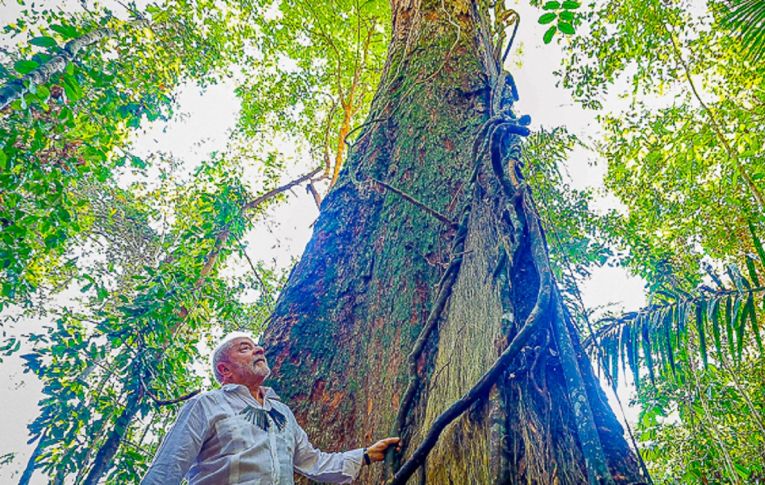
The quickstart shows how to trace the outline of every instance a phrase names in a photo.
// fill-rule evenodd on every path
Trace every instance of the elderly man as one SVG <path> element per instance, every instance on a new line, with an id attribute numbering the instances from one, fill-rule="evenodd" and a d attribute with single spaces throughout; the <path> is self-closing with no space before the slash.
<path id="1" fill-rule="evenodd" d="M 325 453 L 313 447 L 292 413 L 271 388 L 261 386 L 270 373 L 263 349 L 248 334 L 234 333 L 224 339 L 214 351 L 212 361 L 214 375 L 223 387 L 192 398 L 181 410 L 175 424 L 165 437 L 142 483 L 149 485 L 167 485 L 179 483 L 187 475 L 190 485 L 246 484 L 275 485 L 293 484 L 293 470 L 318 482 L 349 483 L 357 477 L 362 465 L 382 460 L 387 447 L 400 443 L 398 438 L 383 439 L 366 448 L 337 453 Z"/>

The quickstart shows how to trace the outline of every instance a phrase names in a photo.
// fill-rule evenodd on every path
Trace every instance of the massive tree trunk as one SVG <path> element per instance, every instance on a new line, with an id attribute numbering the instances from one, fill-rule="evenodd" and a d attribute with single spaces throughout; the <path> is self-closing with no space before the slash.
<path id="1" fill-rule="evenodd" d="M 393 0 L 393 34 L 387 64 L 370 115 L 335 186 L 323 203 L 311 240 L 282 293 L 265 338 L 278 389 L 317 446 L 337 450 L 361 446 L 392 433 L 401 433 L 406 443 L 404 458 L 410 457 L 442 413 L 473 387 L 509 345 L 513 350 L 495 383 L 443 432 L 420 473 L 427 483 L 518 483 L 641 482 L 637 464 L 591 370 L 551 278 L 544 241 L 530 195 L 517 168 L 519 137 L 525 130 L 510 109 L 515 88 L 499 67 L 500 59 L 482 5 L 465 0 Z M 363 478 L 369 483 L 379 483 L 401 464 L 365 468 Z M 432 332 L 422 332 L 430 321 L 436 324 Z"/>

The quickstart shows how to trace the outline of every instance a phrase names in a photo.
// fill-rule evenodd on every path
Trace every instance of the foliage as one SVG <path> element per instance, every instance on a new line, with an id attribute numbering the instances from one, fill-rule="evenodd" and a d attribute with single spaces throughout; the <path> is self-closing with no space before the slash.
<path id="1" fill-rule="evenodd" d="M 700 368 L 682 370 L 683 380 L 658 381 L 656 386 L 645 386 L 640 389 L 637 402 L 641 408 L 639 420 L 641 450 L 649 465 L 654 480 L 661 483 L 761 483 L 765 476 L 763 450 L 765 446 L 765 432 L 762 426 L 765 401 L 762 397 L 761 386 L 765 377 L 762 359 L 746 356 L 740 363 L 734 364 L 729 361 Z"/>
<path id="2" fill-rule="evenodd" d="M 548 45 L 552 40 L 557 31 L 565 35 L 573 35 L 575 32 L 575 27 L 579 21 L 576 15 L 576 11 L 580 6 L 580 2 L 573 0 L 566 0 L 562 2 L 553 0 L 545 2 L 542 7 L 545 12 L 538 19 L 538 23 L 543 25 L 555 23 L 548 28 L 543 35 L 543 42 Z"/>
<path id="3" fill-rule="evenodd" d="M 646 278 L 651 300 L 649 307 L 599 323 L 598 337 L 590 341 L 592 352 L 612 377 L 631 375 L 639 387 L 638 401 L 643 412 L 638 428 L 648 462 L 658 480 L 692 482 L 751 482 L 761 477 L 763 431 L 759 426 L 765 382 L 756 370 L 762 368 L 762 262 L 759 235 L 763 233 L 763 141 L 760 137 L 763 117 L 763 71 L 742 54 L 738 40 L 729 34 L 726 2 L 663 2 L 656 0 L 634 0 L 627 2 L 597 1 L 584 15 L 581 35 L 569 37 L 569 54 L 559 74 L 563 84 L 584 107 L 598 110 L 604 133 L 596 148 L 609 163 L 605 184 L 625 206 L 621 217 L 607 220 L 603 234 L 622 250 L 621 259 L 632 271 Z M 739 375 L 750 376 L 753 380 L 742 384 Z"/>
<path id="4" fill-rule="evenodd" d="M 246 81 L 236 89 L 243 102 L 239 128 L 240 136 L 271 140 L 275 134 L 282 134 L 308 146 L 314 166 L 324 166 L 322 178 L 332 183 L 343 166 L 346 139 L 354 125 L 366 117 L 374 90 L 379 80 L 390 34 L 388 1 L 357 2 L 350 0 L 334 0 L 327 2 L 281 2 L 271 11 L 254 19 L 260 33 L 257 57 L 249 60 Z"/>
<path id="5" fill-rule="evenodd" d="M 160 424 L 173 416 L 171 412 L 154 404 L 151 399 L 173 399 L 201 385 L 210 370 L 198 363 L 206 360 L 199 355 L 198 343 L 228 330 L 245 328 L 257 333 L 263 315 L 270 312 L 272 283 L 262 272 L 235 281 L 233 287 L 208 268 L 211 258 L 223 259 L 237 248 L 236 244 L 220 247 L 221 233 L 231 234 L 233 242 L 241 236 L 249 223 L 241 209 L 250 198 L 238 182 L 239 177 L 224 171 L 225 161 L 216 160 L 204 166 L 191 183 L 177 188 L 175 208 L 176 221 L 163 239 L 156 237 L 150 242 L 158 247 L 159 262 L 135 268 L 114 286 L 107 275 L 90 274 L 83 278 L 81 289 L 87 299 L 81 310 L 63 308 L 46 334 L 34 337 L 35 351 L 22 356 L 44 384 L 40 415 L 29 428 L 33 435 L 39 435 L 43 449 L 37 464 L 51 475 L 84 477 L 92 463 L 96 451 L 110 435 L 115 421 L 131 392 L 140 388 L 152 397 L 141 404 L 138 421 L 132 424 L 124 438 L 128 444 L 117 457 L 109 476 L 113 482 L 137 481 L 151 457 L 148 453 L 163 430 Z M 261 298 L 254 303 L 241 303 L 241 293 L 252 287 L 258 288 Z M 134 231 L 135 219 L 124 221 L 122 232 Z"/>
<path id="6" fill-rule="evenodd" d="M 736 55 L 736 43 L 720 27 L 711 12 L 700 13 L 689 4 L 637 0 L 633 2 L 608 2 L 588 13 L 589 35 L 572 38 L 573 57 L 567 61 L 562 81 L 585 106 L 599 107 L 609 89 L 615 88 L 630 101 L 624 109 L 600 115 L 606 133 L 598 149 L 609 163 L 606 184 L 627 207 L 628 213 L 611 232 L 631 248 L 625 262 L 651 282 L 661 279 L 661 265 L 668 265 L 674 273 L 688 275 L 696 285 L 701 261 L 705 255 L 719 261 L 731 258 L 742 266 L 744 256 L 754 251 L 748 232 L 749 222 L 763 230 L 762 185 L 765 169 L 761 164 L 763 141 L 757 128 L 762 122 L 763 73 Z"/>
<path id="7" fill-rule="evenodd" d="M 583 281 L 590 277 L 593 269 L 607 263 L 613 255 L 611 249 L 604 244 L 601 228 L 608 227 L 611 215 L 599 216 L 589 208 L 594 196 L 591 190 L 579 190 L 572 187 L 569 176 L 564 170 L 573 149 L 581 146 L 581 142 L 563 128 L 548 130 L 544 128 L 526 138 L 522 155 L 527 181 L 534 190 L 535 199 L 539 205 L 538 209 L 550 247 L 550 261 L 568 308 L 574 309 L 578 323 L 584 325 L 589 318 L 590 311 L 585 308 L 578 286 Z"/>
<path id="8" fill-rule="evenodd" d="M 3 112 L 0 121 L 0 193 L 0 219 L 4 229 L 0 244 L 3 280 L 0 305 L 10 301 L 19 302 L 46 283 L 49 272 L 60 264 L 67 240 L 88 229 L 86 187 L 105 183 L 113 177 L 115 168 L 125 164 L 143 168 L 145 162 L 126 151 L 131 132 L 145 120 L 167 119 L 173 110 L 173 89 L 188 77 L 208 82 L 221 75 L 241 50 L 240 36 L 247 32 L 227 25 L 232 13 L 212 3 L 190 4 L 181 1 L 165 3 L 161 8 L 150 4 L 144 13 L 131 12 L 132 18 L 125 20 L 114 17 L 110 11 L 71 14 L 57 10 L 26 9 L 18 22 L 4 26 L 6 34 L 18 37 L 38 34 L 5 59 L 0 75 L 0 80 L 10 82 L 47 62 L 63 48 L 64 43 L 98 29 L 104 29 L 111 34 L 99 44 L 85 50 L 42 85 L 29 85 L 29 92 L 14 102 Z"/>
<path id="9" fill-rule="evenodd" d="M 745 350 L 756 355 L 762 353 L 763 347 L 760 326 L 762 314 L 758 313 L 758 307 L 765 311 L 764 287 L 760 284 L 751 262 L 752 273 L 749 279 L 732 267 L 731 272 L 736 284 L 735 288 L 724 288 L 712 289 L 703 284 L 694 295 L 689 293 L 661 291 L 655 297 L 658 302 L 646 308 L 617 317 L 601 320 L 597 333 L 585 343 L 588 348 L 599 355 L 615 380 L 619 374 L 619 362 L 628 364 L 635 383 L 640 386 L 640 367 L 645 367 L 653 383 L 656 370 L 664 380 L 676 377 L 679 367 L 687 367 L 700 360 L 706 368 L 711 359 L 719 363 L 725 359 L 740 361 Z M 697 351 L 698 355 L 690 353 L 691 347 Z"/>
<path id="10" fill-rule="evenodd" d="M 744 46 L 746 55 L 755 63 L 760 62 L 765 51 L 765 4 L 760 0 L 733 0 L 731 4 L 729 12 L 723 16 L 723 24 L 730 28 L 733 32 L 737 33 Z"/>

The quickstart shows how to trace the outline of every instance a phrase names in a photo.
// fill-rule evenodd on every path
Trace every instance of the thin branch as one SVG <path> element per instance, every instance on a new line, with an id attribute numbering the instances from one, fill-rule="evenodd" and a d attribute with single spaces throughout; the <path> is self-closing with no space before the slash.
<path id="1" fill-rule="evenodd" d="M 449 218 L 402 191 L 392 186 L 373 177 L 368 177 L 371 181 L 392 192 L 426 212 L 450 227 L 456 228 L 455 223 Z"/>
<path id="2" fill-rule="evenodd" d="M 316 188 L 312 180 L 307 184 L 306 189 L 312 196 L 317 208 L 317 209 L 321 210 L 321 205 L 322 199 L 321 195 Z"/>
<path id="3" fill-rule="evenodd" d="M 318 167 L 310 172 L 295 179 L 285 184 L 268 191 L 245 204 L 242 209 L 246 212 L 255 208 L 264 202 L 279 194 L 287 191 L 295 186 L 310 180 L 321 172 L 322 168 Z"/>
<path id="4" fill-rule="evenodd" d="M 157 406 L 163 406 L 175 404 L 188 400 L 195 396 L 202 391 L 198 389 L 193 391 L 187 394 L 177 398 L 168 400 L 162 400 L 157 398 L 154 393 L 147 388 L 145 388 L 147 394 Z"/>
<path id="5" fill-rule="evenodd" d="M 48 82 L 53 75 L 63 72 L 68 63 L 72 61 L 80 50 L 114 34 L 114 30 L 104 27 L 92 31 L 82 36 L 67 42 L 60 52 L 38 67 L 21 77 L 8 82 L 0 88 L 0 112 L 14 101 L 20 98 L 33 87 Z M 142 19 L 135 22 L 136 27 L 149 23 Z"/>

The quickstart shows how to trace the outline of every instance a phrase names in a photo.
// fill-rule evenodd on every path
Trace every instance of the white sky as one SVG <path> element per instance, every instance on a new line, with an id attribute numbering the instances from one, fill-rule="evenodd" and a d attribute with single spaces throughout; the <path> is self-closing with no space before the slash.
<path id="1" fill-rule="evenodd" d="M 557 87 L 553 71 L 559 67 L 562 53 L 555 43 L 546 46 L 540 41 L 545 27 L 535 23 L 539 13 L 524 3 L 517 5 L 523 20 L 514 52 L 522 51 L 521 68 L 512 68 L 520 95 L 519 112 L 532 115 L 533 128 L 563 126 L 586 141 L 599 131 L 594 113 L 585 111 L 573 102 L 566 91 Z M 136 141 L 135 152 L 141 156 L 156 151 L 168 152 L 183 160 L 188 173 L 211 152 L 225 149 L 229 132 L 233 127 L 239 107 L 231 84 L 220 84 L 202 92 L 194 86 L 184 86 L 178 97 L 180 104 L 178 112 L 187 114 L 168 123 L 150 123 Z M 8 453 L 16 453 L 8 465 L 0 465 L 0 483 L 16 482 L 33 448 L 27 442 L 26 426 L 37 416 L 37 402 L 41 397 L 41 387 L 34 375 L 22 373 L 20 354 L 25 352 L 20 352 L 0 363 L 0 392 L 10 397 L 0 418 L 0 457 Z M 292 259 L 300 256 L 311 234 L 310 226 L 318 212 L 311 197 L 301 187 L 295 189 L 287 202 L 271 210 L 269 223 L 259 223 L 247 237 L 249 256 L 287 268 Z M 634 310 L 645 304 L 643 282 L 619 268 L 606 267 L 594 270 L 592 276 L 581 288 L 585 304 L 591 308 L 614 304 L 614 309 Z M 615 197 L 602 194 L 605 166 L 603 162 L 593 165 L 593 155 L 584 150 L 576 150 L 567 166 L 574 188 L 598 188 L 595 208 L 604 209 L 616 207 Z M 18 334 L 40 329 L 43 322 L 25 321 L 5 330 Z M 294 160 L 284 181 L 311 168 L 309 160 Z M 18 8 L 15 3 L 0 6 L 0 18 L 4 23 L 17 14 Z M 619 390 L 623 403 L 628 401 L 629 390 L 625 387 Z M 636 409 L 628 410 L 629 420 L 634 422 Z M 45 483 L 39 472 L 32 483 Z M 287 152 L 294 153 L 290 147 L 283 147 Z"/>

